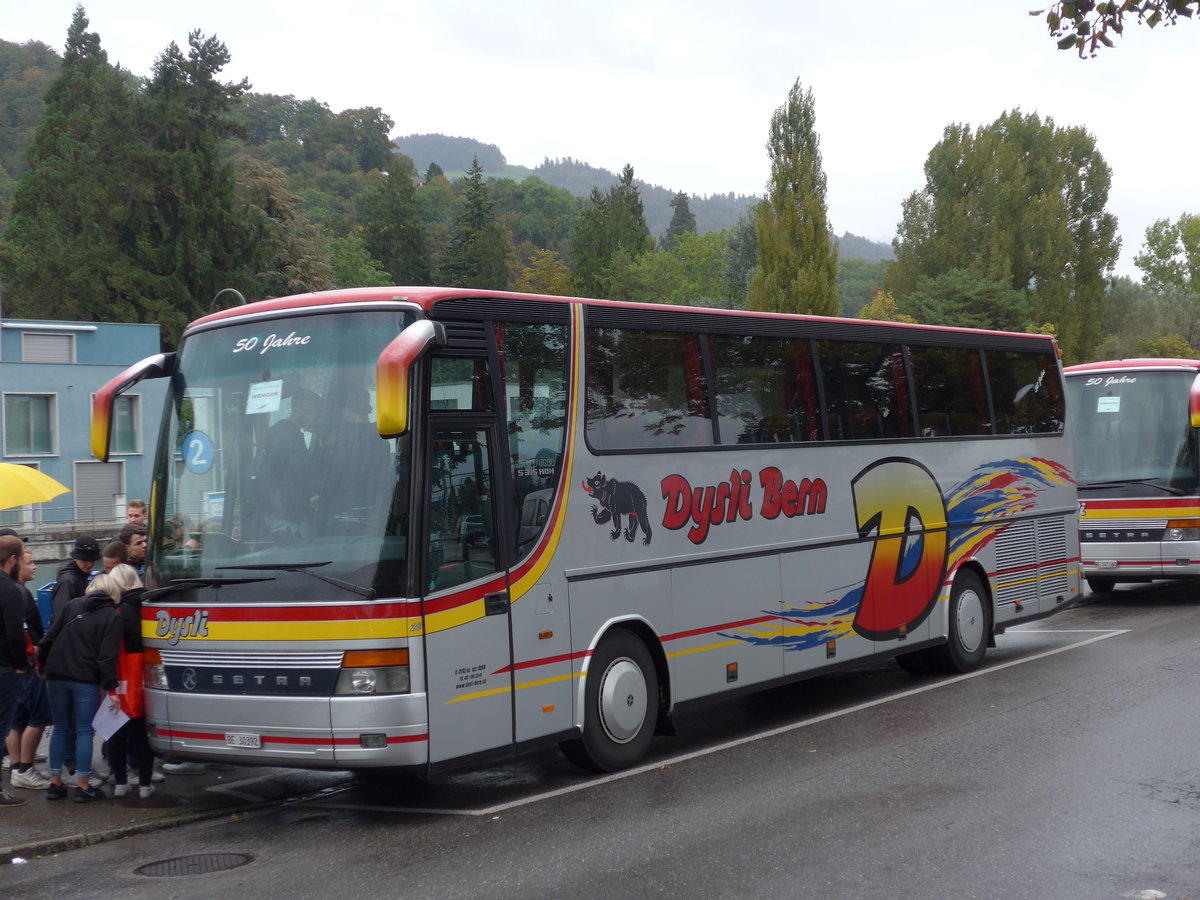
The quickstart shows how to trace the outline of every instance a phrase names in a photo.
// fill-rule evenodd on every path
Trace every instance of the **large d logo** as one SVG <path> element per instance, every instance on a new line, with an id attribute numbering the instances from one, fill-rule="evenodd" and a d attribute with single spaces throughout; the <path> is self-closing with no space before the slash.
<path id="1" fill-rule="evenodd" d="M 895 458 L 880 460 L 861 472 L 852 483 L 857 526 L 861 539 L 876 538 L 862 597 L 853 626 L 859 634 L 872 639 L 897 638 L 902 625 L 909 629 L 920 623 L 934 606 L 945 571 L 948 536 L 945 503 L 936 481 L 926 468 L 913 460 Z"/>

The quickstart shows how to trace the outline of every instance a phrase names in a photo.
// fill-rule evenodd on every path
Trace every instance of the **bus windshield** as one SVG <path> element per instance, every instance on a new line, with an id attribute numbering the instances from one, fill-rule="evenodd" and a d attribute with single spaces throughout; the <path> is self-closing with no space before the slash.
<path id="1" fill-rule="evenodd" d="M 216 593 L 216 600 L 328 601 L 351 595 L 395 595 L 404 589 L 407 556 L 409 451 L 407 438 L 384 440 L 376 431 L 375 366 L 380 351 L 416 317 L 408 308 L 242 320 L 187 336 L 180 351 L 178 372 L 172 377 L 158 457 L 154 514 L 158 517 L 149 554 L 148 586 L 155 587 L 190 578 L 197 588 L 251 582 L 252 590 Z"/>
<path id="2" fill-rule="evenodd" d="M 1079 490 L 1128 487 L 1140 494 L 1157 489 L 1165 495 L 1196 492 L 1198 484 L 1197 439 L 1189 424 L 1189 391 L 1195 374 L 1188 372 L 1159 372 L 1131 371 L 1125 374 L 1080 373 L 1067 379 L 1068 408 L 1076 460 L 1076 472 Z"/>

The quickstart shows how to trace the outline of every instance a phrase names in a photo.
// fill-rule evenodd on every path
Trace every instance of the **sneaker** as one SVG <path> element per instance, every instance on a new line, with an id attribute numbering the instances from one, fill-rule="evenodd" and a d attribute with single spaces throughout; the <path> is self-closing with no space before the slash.
<path id="1" fill-rule="evenodd" d="M 0 808 L 17 807 L 25 805 L 27 801 L 24 799 L 14 797 L 6 791 L 0 789 Z"/>
<path id="2" fill-rule="evenodd" d="M 87 803 L 106 799 L 106 795 L 98 788 L 91 785 L 88 789 L 78 788 L 76 790 L 74 800 L 75 803 Z"/>
<path id="3" fill-rule="evenodd" d="M 63 799 L 67 796 L 67 790 L 65 786 L 60 784 L 57 785 L 52 782 L 47 788 L 46 798 L 51 801 Z"/>
<path id="4" fill-rule="evenodd" d="M 110 778 L 110 774 L 104 774 L 94 771 L 89 776 L 89 782 L 90 786 L 95 787 L 102 785 L 108 782 Z"/>
<path id="5" fill-rule="evenodd" d="M 176 775 L 189 775 L 200 774 L 205 771 L 205 764 L 197 762 L 180 762 L 176 763 L 164 763 L 162 768 L 165 773 Z"/>
<path id="6" fill-rule="evenodd" d="M 164 781 L 165 777 L 162 772 L 156 770 L 152 771 L 151 781 L 154 783 L 160 783 Z"/>
<path id="7" fill-rule="evenodd" d="M 152 784 L 150 785 L 140 786 L 138 791 L 139 799 L 144 800 L 151 798 L 155 792 L 155 788 Z"/>
<path id="8" fill-rule="evenodd" d="M 46 790 L 51 783 L 49 778 L 43 775 L 33 766 L 23 772 L 14 770 L 11 775 L 11 782 L 13 787 L 35 790 Z"/>
<path id="9" fill-rule="evenodd" d="M 129 794 L 131 789 L 129 784 L 118 784 L 114 786 L 113 792 L 115 797 L 124 797 Z"/>

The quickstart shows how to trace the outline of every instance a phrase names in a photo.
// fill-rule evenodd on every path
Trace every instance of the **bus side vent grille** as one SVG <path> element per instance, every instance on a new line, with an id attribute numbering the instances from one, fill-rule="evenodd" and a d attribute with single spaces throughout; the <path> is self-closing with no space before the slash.
<path id="1" fill-rule="evenodd" d="M 486 350 L 488 345 L 486 325 L 481 322 L 445 322 L 447 341 L 447 349 L 466 350 Z"/>

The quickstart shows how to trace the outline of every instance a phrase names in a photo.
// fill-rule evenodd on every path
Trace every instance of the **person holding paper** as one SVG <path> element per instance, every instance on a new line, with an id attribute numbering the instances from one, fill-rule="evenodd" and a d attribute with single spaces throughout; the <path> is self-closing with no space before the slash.
<path id="1" fill-rule="evenodd" d="M 74 801 L 84 803 L 104 799 L 106 795 L 90 783 L 94 731 L 93 720 L 103 700 L 113 710 L 119 710 L 117 663 L 122 641 L 122 622 L 117 607 L 121 594 L 119 583 L 107 573 L 93 578 L 86 594 L 71 601 L 56 618 L 38 646 L 37 660 L 39 673 L 45 678 L 55 727 L 52 731 L 49 756 L 50 785 L 47 791 L 47 800 L 63 799 L 67 793 L 62 780 L 63 763 L 67 748 L 68 730 L 65 726 L 74 711 L 77 788 Z"/>

